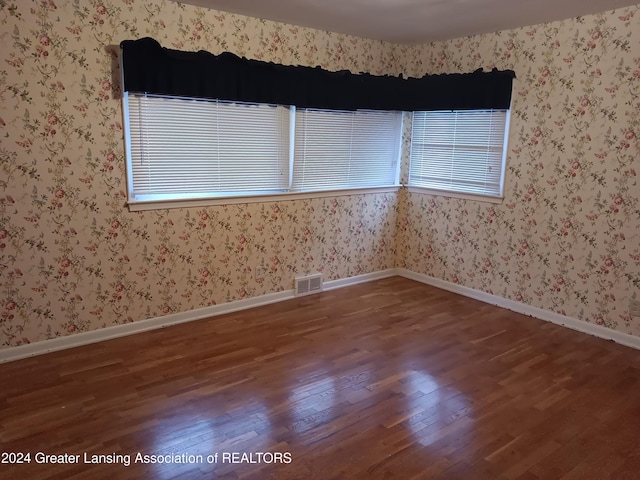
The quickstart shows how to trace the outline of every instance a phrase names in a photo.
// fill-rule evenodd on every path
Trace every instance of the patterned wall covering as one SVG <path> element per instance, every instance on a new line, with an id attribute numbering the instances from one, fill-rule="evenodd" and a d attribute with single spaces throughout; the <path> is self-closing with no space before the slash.
<path id="1" fill-rule="evenodd" d="M 552 24 L 422 46 L 399 46 L 177 4 L 167 0 L 0 1 L 0 96 L 2 107 L 0 114 L 0 349 L 292 288 L 293 274 L 320 270 L 331 280 L 399 266 L 640 336 L 640 319 L 628 317 L 628 296 L 640 292 L 639 190 L 637 182 L 640 126 L 640 13 L 637 7 Z M 506 198 L 501 206 L 413 194 L 381 194 L 131 213 L 125 206 L 125 176 L 117 53 L 120 40 L 151 35 L 167 47 L 189 50 L 228 51 L 261 60 L 383 74 L 467 71 L 483 66 L 514 69 L 518 75 L 509 152 Z M 255 268 L 265 268 L 265 279 L 256 280 Z"/>
<path id="2" fill-rule="evenodd" d="M 0 177 L 0 346 L 7 347 L 158 316 L 293 288 L 293 275 L 319 270 L 330 280 L 394 267 L 394 242 L 397 202 L 395 193 L 269 203 L 131 213 L 125 206 L 124 150 L 117 55 L 120 40 L 152 35 L 164 46 L 188 50 L 231 51 L 244 56 L 287 64 L 318 65 L 328 69 L 396 74 L 390 48 L 382 43 L 186 6 L 167 1 L 117 0 L 95 1 L 23 0 L 0 2 L 0 37 L 2 45 L 0 75 L 0 150 L 2 170 Z M 256 279 L 255 270 L 258 266 L 267 270 L 263 279 Z"/>
<path id="3" fill-rule="evenodd" d="M 398 266 L 634 335 L 640 335 L 640 318 L 629 316 L 629 297 L 640 294 L 640 5 L 625 9 L 537 26 L 414 47 L 403 47 L 399 58 L 412 74 L 470 71 L 478 67 L 512 69 L 518 74 L 512 113 L 505 200 L 498 205 L 408 193 L 402 208 L 402 225 L 398 235 Z"/>

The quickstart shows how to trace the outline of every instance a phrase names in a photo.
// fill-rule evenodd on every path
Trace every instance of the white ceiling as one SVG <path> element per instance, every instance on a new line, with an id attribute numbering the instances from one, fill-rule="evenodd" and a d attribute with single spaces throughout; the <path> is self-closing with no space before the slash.
<path id="1" fill-rule="evenodd" d="M 184 3 L 281 22 L 391 42 L 412 44 L 443 40 L 537 24 L 596 13 L 636 4 L 639 0 L 179 0 Z"/>

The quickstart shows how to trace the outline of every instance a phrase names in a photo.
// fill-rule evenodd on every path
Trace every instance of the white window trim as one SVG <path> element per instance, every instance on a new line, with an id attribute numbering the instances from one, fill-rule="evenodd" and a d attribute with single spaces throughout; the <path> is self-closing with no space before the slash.
<path id="1" fill-rule="evenodd" d="M 148 201 L 128 202 L 129 211 L 140 211 L 194 207 L 228 205 L 272 202 L 331 197 L 398 192 L 402 185 L 397 184 L 387 186 L 354 188 L 338 190 L 328 190 L 304 192 L 287 192 L 264 195 L 242 195 L 213 198 L 157 201 Z"/>
<path id="2" fill-rule="evenodd" d="M 483 195 L 479 195 L 443 190 L 438 190 L 415 186 L 404 185 L 409 193 L 423 194 L 425 195 L 438 196 L 446 198 L 455 198 L 483 202 L 494 203 L 498 204 L 503 202 L 505 195 L 498 197 Z"/>

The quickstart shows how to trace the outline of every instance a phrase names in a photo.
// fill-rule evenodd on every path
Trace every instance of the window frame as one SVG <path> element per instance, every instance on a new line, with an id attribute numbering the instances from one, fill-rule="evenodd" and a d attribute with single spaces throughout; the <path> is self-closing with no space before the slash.
<path id="1" fill-rule="evenodd" d="M 195 195 L 191 194 L 182 198 L 150 199 L 135 199 L 134 194 L 134 186 L 131 144 L 131 132 L 129 95 L 142 95 L 132 92 L 123 92 L 122 103 L 124 124 L 127 188 L 127 203 L 130 211 L 138 211 L 201 206 L 265 202 L 283 200 L 291 200 L 303 198 L 316 198 L 358 194 L 396 192 L 402 186 L 399 182 L 402 142 L 402 128 L 405 117 L 403 112 L 397 112 L 400 118 L 398 131 L 396 131 L 398 148 L 394 158 L 391 162 L 391 167 L 395 169 L 393 178 L 389 184 L 373 186 L 340 186 L 319 190 L 291 190 L 293 178 L 296 113 L 296 106 L 285 106 L 290 109 L 289 124 L 290 131 L 289 146 L 289 189 L 285 191 L 263 192 L 226 192 L 220 195 L 212 194 Z"/>
<path id="2" fill-rule="evenodd" d="M 411 183 L 411 166 L 413 147 L 413 114 L 418 112 L 413 112 L 411 118 L 412 123 L 411 128 L 410 150 L 408 153 L 408 166 L 407 187 L 409 192 L 438 196 L 493 203 L 502 203 L 504 199 L 504 190 L 506 174 L 506 168 L 508 153 L 508 143 L 510 132 L 511 106 L 506 109 L 478 109 L 469 111 L 485 111 L 489 110 L 504 111 L 505 115 L 500 168 L 499 194 L 495 195 L 479 193 L 474 193 L 461 190 L 438 188 L 416 185 Z M 453 114 L 461 110 L 447 110 Z"/>
<path id="3" fill-rule="evenodd" d="M 295 190 L 271 193 L 246 193 L 228 194 L 224 196 L 209 196 L 174 199 L 132 201 L 130 194 L 133 190 L 133 181 L 130 149 L 131 141 L 130 136 L 128 92 L 124 92 L 122 98 L 126 156 L 127 203 L 130 211 L 137 211 L 218 205 L 272 202 L 277 201 L 342 196 L 346 195 L 397 192 L 401 186 L 407 187 L 407 192 L 493 203 L 501 203 L 504 199 L 504 188 L 510 131 L 511 107 L 506 110 L 501 169 L 500 196 L 493 196 L 430 188 L 411 184 L 409 174 L 411 167 L 411 136 L 413 125 L 405 123 L 413 121 L 413 112 L 398 112 L 401 117 L 396 163 L 394 183 L 388 185 L 340 188 L 320 190 L 296 191 Z M 295 135 L 290 134 L 289 163 L 290 186 L 292 184 Z M 400 184 L 399 178 L 406 160 L 407 183 Z M 291 106 L 290 129 L 295 130 L 295 107 Z M 403 132 L 408 132 L 409 139 L 403 138 Z"/>

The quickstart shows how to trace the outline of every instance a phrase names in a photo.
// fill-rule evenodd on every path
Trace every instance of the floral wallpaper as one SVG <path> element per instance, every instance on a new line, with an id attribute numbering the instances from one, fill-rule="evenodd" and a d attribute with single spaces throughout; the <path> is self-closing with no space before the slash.
<path id="1" fill-rule="evenodd" d="M 398 201 L 394 193 L 132 213 L 126 208 L 124 150 L 118 60 L 119 42 L 150 35 L 166 47 L 190 50 L 231 51 L 244 56 L 288 64 L 322 65 L 325 69 L 393 73 L 394 57 L 384 43 L 302 28 L 178 4 L 172 1 L 112 0 L 99 1 L 11 0 L 0 2 L 0 38 L 3 46 L 0 71 L 0 161 L 0 349 L 28 343 L 293 288 L 293 276 L 316 271 L 323 272 L 327 281 L 394 267 L 393 249 Z"/>
<path id="2" fill-rule="evenodd" d="M 0 349 L 293 288 L 293 276 L 320 270 L 329 281 L 398 266 L 640 336 L 640 319 L 628 315 L 628 299 L 640 293 L 640 190 L 637 183 L 640 153 L 640 10 L 636 7 L 544 25 L 426 45 L 400 46 L 183 5 L 169 0 L 8 0 L 0 2 L 0 103 Z M 408 75 L 475 70 L 479 66 L 515 69 L 518 76 L 513 107 L 505 201 L 498 205 L 399 192 L 210 207 L 134 212 L 127 209 L 118 59 L 120 40 L 152 36 L 165 46 L 187 50 L 227 51 L 262 60 L 378 74 Z"/>
<path id="3" fill-rule="evenodd" d="M 397 264 L 401 267 L 633 335 L 640 335 L 640 318 L 629 316 L 629 298 L 640 298 L 640 120 L 640 5 L 580 18 L 415 47 L 403 47 L 399 58 L 412 74 L 471 71 L 479 67 L 513 69 L 517 74 L 512 111 L 504 201 L 500 205 L 408 193 L 401 206 Z"/>

